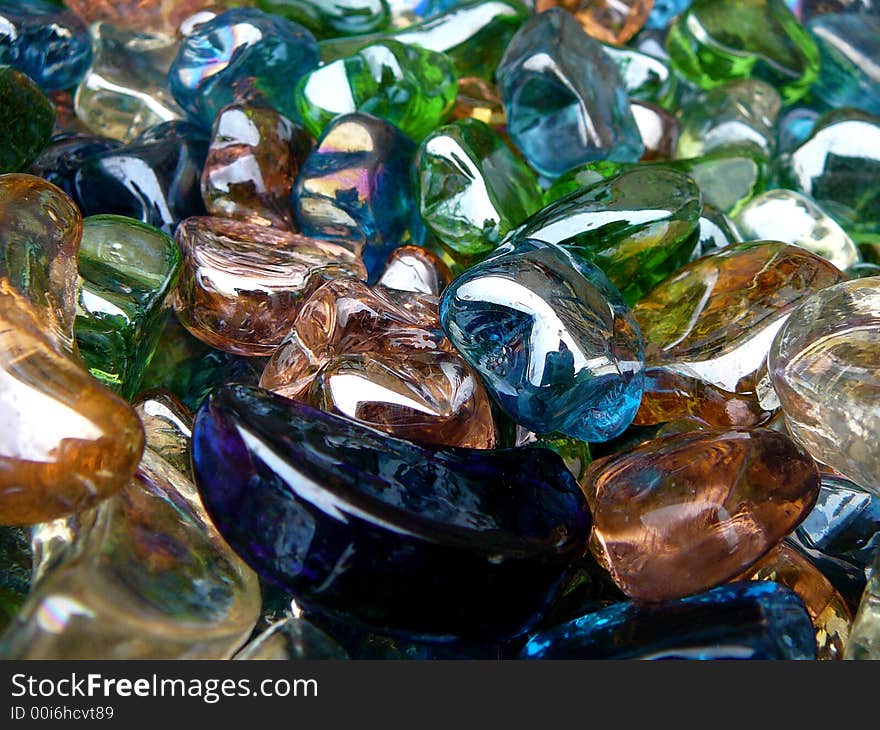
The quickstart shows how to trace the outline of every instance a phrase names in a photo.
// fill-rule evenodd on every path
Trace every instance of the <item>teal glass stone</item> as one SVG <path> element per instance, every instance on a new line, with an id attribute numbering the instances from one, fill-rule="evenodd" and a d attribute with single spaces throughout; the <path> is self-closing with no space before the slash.
<path id="1" fill-rule="evenodd" d="M 514 243 L 534 239 L 561 246 L 580 258 L 596 265 L 619 291 L 630 306 L 647 291 L 688 261 L 695 244 L 702 207 L 700 191 L 692 179 L 685 174 L 660 165 L 639 165 L 618 175 L 572 192 L 550 204 L 513 231 L 507 238 Z"/>
<path id="2" fill-rule="evenodd" d="M 467 270 L 445 289 L 440 300 L 440 322 L 453 345 L 478 374 L 505 414 L 518 424 L 539 435 L 557 432 L 585 441 L 606 441 L 619 435 L 631 424 L 641 400 L 644 378 L 643 338 L 630 309 L 602 271 L 575 253 L 560 246 L 528 238 L 502 245 L 493 256 Z"/>
<path id="3" fill-rule="evenodd" d="M 55 107 L 29 76 L 10 66 L 0 65 L 0 174 L 26 170 L 48 144 L 51 138 L 56 116 Z"/>
<path id="4" fill-rule="evenodd" d="M 389 25 L 391 18 L 390 10 L 386 0 L 258 0 L 253 4 L 259 9 L 295 22 L 308 29 L 318 38 L 333 38 L 359 35 L 381 31 Z"/>
<path id="5" fill-rule="evenodd" d="M 291 88 L 301 76 L 317 67 L 319 59 L 318 45 L 313 35 L 303 27 L 284 18 L 252 8 L 237 8 L 223 13 L 204 23 L 198 24 L 183 41 L 169 71 L 169 84 L 175 100 L 193 119 L 210 129 L 219 110 L 232 102 L 265 103 L 291 119 L 296 119 L 296 108 Z"/>
<path id="6" fill-rule="evenodd" d="M 691 5 L 691 0 L 654 0 L 653 6 L 644 27 L 651 29 L 660 30 L 668 28 L 675 18 L 687 9 Z"/>
<path id="7" fill-rule="evenodd" d="M 602 159 L 624 162 L 635 162 L 643 155 L 644 148 L 625 88 L 616 67 L 605 54 L 600 43 L 586 34 L 569 12 L 554 8 L 530 19 L 516 34 L 508 47 L 497 71 L 498 84 L 507 117 L 508 134 L 532 167 L 541 174 L 553 179 L 575 165 Z"/>
<path id="8" fill-rule="evenodd" d="M 439 128 L 422 142 L 416 156 L 417 182 L 420 215 L 426 225 L 453 251 L 467 255 L 485 254 L 495 248 L 507 232 L 541 207 L 542 193 L 534 174 L 507 146 L 501 137 L 482 121 L 467 118 Z"/>
<path id="9" fill-rule="evenodd" d="M 880 118 L 856 109 L 842 109 L 827 113 L 818 120 L 810 137 L 780 160 L 780 185 L 804 193 L 813 199 L 838 222 L 856 243 L 876 241 L 880 233 Z"/>
<path id="10" fill-rule="evenodd" d="M 337 117 L 328 125 L 315 150 L 309 154 L 298 173 L 291 197 L 296 223 L 303 234 L 310 237 L 350 241 L 353 249 L 360 250 L 371 282 L 377 279 L 391 250 L 405 243 L 420 244 L 424 237 L 424 226 L 421 221 L 410 177 L 417 145 L 393 125 L 372 115 L 359 112 Z"/>
<path id="11" fill-rule="evenodd" d="M 820 58 L 820 69 L 819 76 L 811 91 L 814 96 L 831 108 L 856 107 L 875 115 L 880 115 L 880 17 L 853 13 L 819 15 L 810 20 L 807 27 L 818 46 Z"/>
<path id="12" fill-rule="evenodd" d="M 305 75 L 298 83 L 295 94 L 298 113 L 307 129 L 317 138 L 330 121 L 339 115 L 362 111 L 386 120 L 418 142 L 443 120 L 451 108 L 457 92 L 457 76 L 451 61 L 443 54 L 391 40 L 382 40 L 364 47 L 351 56 L 332 62 Z"/>
<path id="13" fill-rule="evenodd" d="M 145 368 L 152 356 L 160 334 L 162 321 L 168 308 L 168 296 L 175 286 L 182 260 L 178 246 L 169 236 L 158 229 L 136 220 L 115 215 L 102 215 L 85 218 L 78 258 L 80 285 L 77 292 L 76 338 L 82 358 L 92 375 L 129 400 L 138 392 Z"/>
<path id="14" fill-rule="evenodd" d="M 787 153 L 805 141 L 811 134 L 817 121 L 821 114 L 817 111 L 808 107 L 794 107 L 783 115 L 779 120 L 777 126 L 777 154 L 782 155 Z"/>

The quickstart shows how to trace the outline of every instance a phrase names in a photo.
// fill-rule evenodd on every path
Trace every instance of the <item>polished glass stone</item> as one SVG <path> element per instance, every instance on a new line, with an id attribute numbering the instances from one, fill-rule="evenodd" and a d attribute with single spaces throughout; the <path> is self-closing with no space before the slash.
<path id="1" fill-rule="evenodd" d="M 438 296 L 453 277 L 448 267 L 438 256 L 427 249 L 416 246 L 403 246 L 392 251 L 387 260 L 383 271 L 377 283 L 389 289 L 412 292 L 419 292 Z"/>
<path id="2" fill-rule="evenodd" d="M 876 0 L 785 0 L 787 5 L 798 19 L 805 23 L 817 15 L 823 15 L 831 13 L 857 13 L 863 15 L 875 15 L 880 14 L 880 7 Z"/>
<path id="3" fill-rule="evenodd" d="M 803 192 L 811 197 L 833 217 L 857 243 L 876 241 L 880 233 L 880 118 L 854 109 L 843 109 L 828 113 L 818 120 L 810 137 L 780 160 L 782 186 Z"/>
<path id="4" fill-rule="evenodd" d="M 807 196 L 794 191 L 779 189 L 769 191 L 753 199 L 740 210 L 736 218 L 738 228 L 747 240 L 775 240 L 798 245 L 828 260 L 839 269 L 845 269 L 859 262 L 861 257 L 855 244 L 842 228 L 817 204 Z"/>
<path id="5" fill-rule="evenodd" d="M 557 456 L 548 450 L 486 451 L 429 448 L 398 439 L 262 390 L 233 385 L 215 390 L 196 416 L 193 438 L 193 461 L 198 487 L 210 515 L 230 545 L 261 574 L 290 591 L 302 607 L 411 636 L 427 634 L 487 639 L 522 633 L 538 619 L 568 562 L 583 553 L 591 516 L 579 487 Z"/>
<path id="6" fill-rule="evenodd" d="M 641 138 L 630 108 L 625 88 L 616 67 L 605 54 L 600 43 L 586 35 L 569 13 L 558 9 L 551 9 L 528 20 L 510 42 L 498 67 L 497 78 L 507 117 L 510 137 L 533 168 L 549 178 L 555 178 L 573 166 L 595 160 L 607 159 L 625 162 L 636 162 L 644 152 Z"/>
<path id="7" fill-rule="evenodd" d="M 65 4 L 77 14 L 88 22 L 104 21 L 120 26 L 144 31 L 174 34 L 185 19 L 206 5 L 206 0 L 65 0 Z"/>
<path id="8" fill-rule="evenodd" d="M 627 96 L 632 100 L 652 102 L 662 104 L 669 101 L 674 89 L 675 81 L 667 64 L 662 60 L 632 48 L 603 45 L 603 51 L 616 67 L 626 90 Z"/>
<path id="9" fill-rule="evenodd" d="M 814 40 L 798 22 L 782 0 L 739 0 L 735 2 L 718 2 L 714 0 L 693 0 L 691 6 L 671 27 L 666 44 L 672 65 L 685 78 L 705 89 L 709 89 L 738 78 L 758 78 L 776 87 L 786 105 L 793 103 L 804 96 L 817 78 L 819 66 L 819 54 Z"/>
<path id="10" fill-rule="evenodd" d="M 419 147 L 416 158 L 419 211 L 425 224 L 452 250 L 467 255 L 485 254 L 495 248 L 509 230 L 522 222 L 542 206 L 542 193 L 535 175 L 486 124 L 469 118 L 441 127 L 430 134 Z"/>
<path id="11" fill-rule="evenodd" d="M 459 79 L 457 95 L 454 105 L 449 114 L 450 121 L 469 119 L 475 119 L 488 125 L 494 131 L 501 136 L 513 147 L 508 138 L 506 128 L 507 120 L 499 92 L 494 84 L 481 78 L 472 76 Z"/>
<path id="12" fill-rule="evenodd" d="M 766 241 L 737 244 L 692 262 L 670 276 L 639 301 L 633 310 L 645 339 L 646 364 L 669 370 L 684 382 L 695 381 L 687 390 L 707 384 L 732 394 L 756 399 L 757 377 L 775 336 L 793 309 L 812 294 L 841 280 L 843 274 L 824 259 L 804 249 L 779 242 Z"/>
<path id="13" fill-rule="evenodd" d="M 880 659 L 880 552 L 876 552 L 871 573 L 858 610 L 853 623 L 847 644 L 844 658 L 854 660 L 875 660 Z"/>
<path id="14" fill-rule="evenodd" d="M 816 566 L 796 550 L 782 543 L 743 574 L 742 579 L 770 581 L 786 586 L 796 593 L 803 603 L 813 623 L 816 635 L 817 658 L 821 660 L 842 659 L 853 618 L 844 600 L 829 581 Z"/>
<path id="15" fill-rule="evenodd" d="M 690 176 L 698 186 L 704 203 L 708 204 L 730 216 L 735 216 L 748 201 L 765 190 L 768 184 L 769 173 L 766 161 L 759 156 L 738 150 L 722 150 L 699 157 L 658 163 L 669 167 Z"/>
<path id="16" fill-rule="evenodd" d="M 332 359 L 317 375 L 305 401 L 324 411 L 340 415 L 402 439 L 439 445 L 487 449 L 495 447 L 495 430 L 489 400 L 481 381 L 458 354 L 447 352 L 408 352 L 402 349 L 397 352 L 346 355 Z"/>
<path id="17" fill-rule="evenodd" d="M 93 376 L 129 400 L 138 392 L 143 372 L 156 346 L 161 324 L 180 271 L 181 255 L 178 246 L 168 235 L 151 226 L 121 216 L 106 215 L 85 218 L 78 258 L 79 284 L 77 294 L 76 339 L 83 361 Z"/>
<path id="18" fill-rule="evenodd" d="M 306 159 L 297 176 L 291 201 L 297 225 L 305 236 L 350 240 L 353 247 L 361 251 L 371 281 L 376 279 L 389 253 L 403 243 L 420 243 L 424 234 L 410 177 L 417 145 L 389 123 L 364 112 L 337 117 L 327 127 L 316 148 Z"/>
<path id="19" fill-rule="evenodd" d="M 579 483 L 585 477 L 587 469 L 592 460 L 590 446 L 586 441 L 574 438 L 557 433 L 543 434 L 536 434 L 517 425 L 515 446 L 519 448 L 532 447 L 546 448 L 552 450 L 560 456 L 568 469 Z"/>
<path id="20" fill-rule="evenodd" d="M 342 660 L 350 658 L 344 649 L 332 638 L 305 619 L 290 617 L 277 622 L 243 647 L 232 659 L 239 660 Z"/>
<path id="21" fill-rule="evenodd" d="M 183 118 L 185 114 L 174 99 L 168 85 L 168 71 L 179 47 L 179 41 L 175 37 L 122 27 L 100 21 L 89 28 L 95 53 L 92 65 L 76 90 L 75 109 L 77 117 L 94 133 L 127 142 L 132 140 L 150 127 L 165 122 Z"/>
<path id="22" fill-rule="evenodd" d="M 178 398 L 190 410 L 195 411 L 213 389 L 222 384 L 231 382 L 256 385 L 266 362 L 266 358 L 237 356 L 211 347 L 189 333 L 172 312 L 166 319 L 161 330 L 153 357 L 145 369 L 142 380 L 142 391 L 166 390 Z"/>
<path id="23" fill-rule="evenodd" d="M 172 235 L 180 220 L 204 213 L 199 180 L 208 150 L 208 135 L 188 122 L 172 121 L 149 128 L 127 145 L 92 156 L 81 165 L 74 177 L 75 199 L 84 215 L 115 214 L 137 219 Z"/>
<path id="24" fill-rule="evenodd" d="M 127 404 L 101 385 L 69 357 L 60 353 L 38 311 L 2 277 L 0 284 L 0 400 L 3 405 L 4 427 L 0 433 L 0 524 L 32 524 L 86 509 L 117 491 L 126 484 L 134 472 L 143 448 L 144 434 L 137 416 Z"/>
<path id="25" fill-rule="evenodd" d="M 388 38 L 444 54 L 454 63 L 460 77 L 476 76 L 491 81 L 506 47 L 517 30 L 529 16 L 529 10 L 517 0 L 473 0 L 465 3 L 451 3 L 439 13 L 422 21 L 385 35 L 378 34 L 356 38 L 335 39 L 321 43 L 321 59 L 325 63 L 350 55 L 365 45 L 381 38 Z"/>
<path id="26" fill-rule="evenodd" d="M 631 110 L 635 119 L 644 146 L 644 150 L 641 160 L 648 161 L 673 158 L 679 135 L 679 124 L 676 117 L 655 104 L 639 101 L 631 101 Z"/>
<path id="27" fill-rule="evenodd" d="M 436 296 L 390 289 L 383 286 L 370 286 L 357 279 L 341 277 L 328 282 L 315 290 L 303 303 L 284 340 L 274 353 L 262 374 L 260 386 L 290 398 L 304 399 L 321 370 L 337 357 L 356 355 L 372 355 L 448 351 L 452 349 L 440 326 Z"/>
<path id="28" fill-rule="evenodd" d="M 314 144 L 305 130 L 271 108 L 233 104 L 221 110 L 215 121 L 211 141 L 201 179 L 201 193 L 209 215 L 233 218 L 259 225 L 290 228 L 293 221 L 288 199 L 297 173 Z"/>
<path id="29" fill-rule="evenodd" d="M 49 99 L 27 75 L 10 66 L 0 65 L 0 174 L 26 170 L 50 141 L 56 117 L 55 108 Z"/>
<path id="30" fill-rule="evenodd" d="M 468 4 L 472 0 L 387 0 L 391 13 L 391 27 L 397 29 L 406 28 L 416 23 L 435 17 L 455 8 Z"/>
<path id="31" fill-rule="evenodd" d="M 710 253 L 714 253 L 734 243 L 745 241 L 744 236 L 733 220 L 717 209 L 707 203 L 703 208 L 703 213 L 699 222 L 699 239 L 691 256 L 691 261 Z"/>
<path id="32" fill-rule="evenodd" d="M 15 617 L 24 603 L 30 590 L 32 554 L 28 531 L 17 527 L 0 526 L 0 587 L 0 633 L 4 630 Z"/>
<path id="33" fill-rule="evenodd" d="M 316 67 L 319 59 L 317 43 L 311 33 L 298 24 L 253 8 L 237 8 L 224 12 L 207 22 L 195 26 L 191 34 L 185 37 L 169 71 L 170 88 L 178 104 L 206 128 L 210 128 L 220 109 L 233 102 L 264 103 L 295 121 L 297 112 L 291 89 L 299 78 Z"/>
<path id="34" fill-rule="evenodd" d="M 819 49 L 820 61 L 819 77 L 810 92 L 831 108 L 856 107 L 880 116 L 880 15 L 875 16 L 864 14 L 842 13 L 821 15 L 811 19 L 807 26 Z"/>
<path id="35" fill-rule="evenodd" d="M 453 64 L 444 54 L 386 38 L 367 45 L 352 55 L 332 62 L 306 74 L 298 83 L 295 93 L 297 111 L 307 129 L 316 137 L 320 136 L 330 121 L 339 115 L 361 111 L 386 120 L 417 141 L 422 139 L 444 119 L 453 105 L 457 89 L 457 76 Z"/>
<path id="36" fill-rule="evenodd" d="M 654 0 L 534 0 L 535 11 L 540 13 L 552 8 L 560 8 L 570 12 L 587 34 L 604 42 L 619 45 L 626 43 L 643 27 L 654 4 Z"/>
<path id="37" fill-rule="evenodd" d="M 584 188 L 580 187 L 550 204 L 510 233 L 507 240 L 516 243 L 529 238 L 560 245 L 578 257 L 599 267 L 630 305 L 651 288 L 686 262 L 692 250 L 702 208 L 700 191 L 687 175 L 659 166 L 639 166 Z"/>
<path id="38" fill-rule="evenodd" d="M 76 313 L 77 259 L 83 228 L 82 216 L 73 201 L 61 190 L 47 181 L 28 174 L 0 174 L 0 238 L 2 254 L 0 261 L 0 276 L 35 306 L 33 313 L 39 320 L 45 334 L 60 352 L 75 352 L 74 323 Z"/>
<path id="39" fill-rule="evenodd" d="M 522 237 L 516 245 L 504 245 L 489 259 L 473 267 L 453 281 L 441 296 L 440 319 L 451 342 L 483 379 L 485 385 L 507 415 L 517 423 L 539 434 L 557 432 L 587 441 L 606 441 L 622 433 L 634 418 L 642 394 L 644 361 L 641 335 L 629 308 L 599 268 L 562 246 Z"/>
<path id="40" fill-rule="evenodd" d="M 34 541 L 59 539 L 63 544 L 54 546 L 58 562 L 40 581 L 13 625 L 0 637 L 0 657 L 12 659 L 228 659 L 250 633 L 260 613 L 260 595 L 256 576 L 226 544 L 210 521 L 192 484 L 147 448 L 137 474 L 125 488 L 97 508 L 70 520 L 60 520 L 37 527 Z"/>
<path id="41" fill-rule="evenodd" d="M 757 79 L 739 79 L 700 93 L 681 110 L 681 129 L 676 150 L 676 157 L 681 158 L 699 157 L 714 151 L 731 149 L 755 154 L 769 160 L 775 151 L 776 137 L 776 123 L 781 107 L 781 99 L 778 92 L 770 85 Z"/>
<path id="42" fill-rule="evenodd" d="M 786 660 L 808 660 L 817 658 L 812 624 L 802 602 L 794 592 L 780 585 L 742 581 L 674 601 L 646 604 L 631 601 L 616 604 L 531 636 L 520 657 L 524 659 L 666 659 L 715 660 L 719 659 Z"/>
<path id="43" fill-rule="evenodd" d="M 68 196 L 75 197 L 76 191 L 74 183 L 76 172 L 87 159 L 105 152 L 117 149 L 123 144 L 117 140 L 79 133 L 64 133 L 55 135 L 49 144 L 40 154 L 27 170 L 29 174 L 42 178 L 62 189 Z"/>
<path id="44" fill-rule="evenodd" d="M 799 527 L 796 534 L 804 545 L 829 556 L 836 557 L 870 569 L 872 557 L 880 547 L 880 496 L 844 478 L 823 475 L 819 496 L 816 506 Z"/>
<path id="45" fill-rule="evenodd" d="M 791 315 L 774 340 L 767 362 L 774 389 L 780 401 L 789 431 L 818 460 L 860 485 L 880 495 L 880 455 L 877 450 L 875 436 L 880 430 L 880 362 L 877 356 L 880 333 L 880 277 L 847 281 L 819 292 L 805 301 Z"/>
<path id="46" fill-rule="evenodd" d="M 594 521 L 591 550 L 624 593 L 637 600 L 656 601 L 677 598 L 708 589 L 734 578 L 756 563 L 803 520 L 815 504 L 819 490 L 819 470 L 809 454 L 789 438 L 771 429 L 709 429 L 669 436 L 643 443 L 632 450 L 592 462 L 584 490 L 594 495 L 590 501 Z"/>
<path id="47" fill-rule="evenodd" d="M 191 333 L 211 346 L 234 354 L 264 356 L 272 354 L 290 330 L 302 301 L 308 292 L 330 278 L 342 276 L 365 277 L 366 273 L 358 256 L 339 243 L 314 239 L 280 230 L 227 219 L 208 217 L 195 217 L 184 220 L 177 229 L 175 239 L 182 250 L 184 261 L 174 305 L 179 320 Z"/>
<path id="48" fill-rule="evenodd" d="M 676 18 L 690 6 L 692 0 L 654 0 L 653 6 L 645 23 L 645 28 L 656 30 L 664 30 L 668 28 Z"/>
<path id="49" fill-rule="evenodd" d="M 1 0 L 0 5 L 0 64 L 8 64 L 25 73 L 45 91 L 66 89 L 76 85 L 88 69 L 92 59 L 92 46 L 86 25 L 73 13 L 54 3 L 43 0 Z"/>
<path id="50" fill-rule="evenodd" d="M 140 395 L 134 406 L 144 428 L 147 446 L 184 477 L 191 480 L 191 465 L 189 444 L 191 437 L 193 417 L 191 411 L 172 394 L 162 389 Z"/>
<path id="51" fill-rule="evenodd" d="M 848 278 L 852 279 L 872 277 L 880 276 L 880 265 L 874 263 L 864 262 L 859 262 L 847 268 L 845 272 Z"/>
<path id="52" fill-rule="evenodd" d="M 391 22 L 391 14 L 388 2 L 384 0 L 256 0 L 255 5 L 263 11 L 286 18 L 303 26 L 313 33 L 317 38 L 333 38 L 371 33 L 384 30 Z"/>

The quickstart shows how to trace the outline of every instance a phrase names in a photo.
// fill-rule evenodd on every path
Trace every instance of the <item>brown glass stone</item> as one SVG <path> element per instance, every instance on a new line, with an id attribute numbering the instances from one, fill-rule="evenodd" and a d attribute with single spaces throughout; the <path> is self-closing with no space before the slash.
<path id="1" fill-rule="evenodd" d="M 304 129 L 271 108 L 233 104 L 222 109 L 215 121 L 212 138 L 201 180 L 202 195 L 208 214 L 238 219 L 258 225 L 290 228 L 292 219 L 289 198 L 294 180 L 301 164 L 313 146 L 313 141 Z"/>
<path id="2" fill-rule="evenodd" d="M 43 327 L 58 348 L 67 352 L 75 352 L 74 325 L 76 315 L 77 261 L 83 226 L 81 213 L 69 196 L 56 186 L 41 178 L 26 174 L 13 173 L 0 176 L 0 277 L 5 277 L 12 286 L 34 304 Z"/>
<path id="3" fill-rule="evenodd" d="M 453 349 L 440 327 L 436 296 L 394 290 L 381 286 L 368 286 L 365 282 L 349 278 L 340 278 L 324 284 L 303 303 L 289 333 L 272 357 L 262 375 L 260 385 L 287 397 L 303 400 L 319 372 L 335 357 L 343 355 L 428 352 Z"/>
<path id="4" fill-rule="evenodd" d="M 318 374 L 309 393 L 309 401 L 316 407 L 351 418 L 400 438 L 442 445 L 487 449 L 495 446 L 495 432 L 489 399 L 479 379 L 458 354 L 435 351 L 415 354 L 409 352 L 347 355 L 333 359 Z"/>
<path id="5" fill-rule="evenodd" d="M 87 22 L 105 21 L 124 27 L 145 31 L 155 31 L 174 34 L 183 20 L 197 11 L 207 4 L 204 0 L 66 0 L 65 5 Z"/>
<path id="6" fill-rule="evenodd" d="M 554 7 L 560 7 L 572 13 L 586 33 L 602 41 L 617 45 L 622 45 L 636 34 L 644 25 L 654 5 L 654 0 L 535 0 L 535 10 L 539 13 Z"/>
<path id="7" fill-rule="evenodd" d="M 655 104 L 636 100 L 631 100 L 631 109 L 643 141 L 645 150 L 640 161 L 647 161 L 667 159 L 673 158 L 679 135 L 679 123 L 675 116 Z"/>
<path id="8" fill-rule="evenodd" d="M 471 118 L 478 119 L 506 138 L 506 114 L 498 90 L 490 81 L 477 77 L 464 77 L 459 79 L 457 95 L 453 108 L 449 114 L 451 120 Z"/>
<path id="9" fill-rule="evenodd" d="M 344 246 L 329 241 L 313 239 L 278 229 L 213 217 L 194 217 L 185 220 L 178 226 L 175 237 L 185 256 L 176 296 L 175 309 L 180 321 L 192 334 L 213 347 L 235 354 L 263 356 L 272 354 L 291 329 L 299 308 L 306 295 L 326 280 L 341 276 L 367 277 L 361 258 Z"/>
<path id="10" fill-rule="evenodd" d="M 731 421 L 726 405 L 719 409 L 719 394 L 706 390 L 705 385 L 752 402 L 748 408 L 736 405 L 735 412 L 761 414 L 756 391 L 758 375 L 774 337 L 794 308 L 813 293 L 842 280 L 844 275 L 826 260 L 800 247 L 770 240 L 732 245 L 718 253 L 695 260 L 667 278 L 636 303 L 633 310 L 645 340 L 645 360 L 649 368 L 662 368 L 678 377 L 676 387 L 687 390 L 689 403 L 675 407 L 666 396 L 655 398 L 649 383 L 645 415 L 653 408 L 655 419 L 668 419 L 689 415 L 720 426 Z M 657 389 L 661 395 L 666 386 Z M 650 405 L 656 400 L 663 405 Z"/>
<path id="11" fill-rule="evenodd" d="M 133 475 L 144 447 L 144 434 L 139 419 L 131 407 L 91 377 L 88 372 L 56 349 L 38 310 L 12 287 L 7 279 L 0 277 L 0 411 L 4 420 L 0 432 L 0 524 L 31 524 L 87 509 L 122 488 Z"/>
<path id="12" fill-rule="evenodd" d="M 377 283 L 388 288 L 402 291 L 419 292 L 438 296 L 453 277 L 449 267 L 434 253 L 422 247 L 409 245 L 395 248 L 386 260 L 385 268 Z"/>
<path id="13" fill-rule="evenodd" d="M 761 428 L 752 430 L 738 428 L 727 430 L 717 429 L 684 433 L 646 442 L 625 453 L 596 461 L 589 467 L 585 492 L 592 493 L 593 525 L 591 548 L 599 562 L 606 566 L 616 584 L 630 597 L 648 601 L 672 599 L 703 591 L 727 581 L 747 570 L 788 535 L 811 510 L 819 494 L 819 472 L 813 459 L 789 438 L 775 431 Z"/>
<path id="14" fill-rule="evenodd" d="M 782 544 L 773 550 L 736 580 L 765 580 L 777 582 L 793 590 L 802 599 L 816 630 L 818 659 L 842 659 L 853 618 L 852 614 L 844 599 L 816 566 L 811 561 L 789 546 Z"/>

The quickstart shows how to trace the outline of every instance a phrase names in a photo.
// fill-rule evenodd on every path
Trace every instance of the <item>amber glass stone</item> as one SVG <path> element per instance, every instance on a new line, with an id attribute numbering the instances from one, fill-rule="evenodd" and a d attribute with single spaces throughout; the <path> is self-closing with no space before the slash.
<path id="1" fill-rule="evenodd" d="M 62 350 L 74 352 L 74 326 L 76 314 L 77 260 L 83 227 L 82 215 L 70 197 L 59 188 L 43 179 L 29 174 L 10 173 L 0 176 L 0 275 L 33 304 L 46 332 Z"/>
<path id="2" fill-rule="evenodd" d="M 739 579 L 765 580 L 777 582 L 793 590 L 802 600 L 815 627 L 817 643 L 817 659 L 842 659 L 853 617 L 845 601 L 821 571 L 808 559 L 784 543 L 774 549 L 742 575 Z"/>
<path id="3" fill-rule="evenodd" d="M 654 0 L 535 0 L 535 11 L 540 12 L 555 7 L 560 7 L 572 13 L 587 34 L 607 43 L 621 45 L 633 37 L 644 25 L 654 5 Z"/>
<path id="4" fill-rule="evenodd" d="M 184 263 L 178 286 L 175 307 L 179 320 L 192 334 L 213 347 L 235 354 L 259 356 L 271 355 L 290 330 L 300 305 L 306 294 L 326 280 L 340 276 L 367 277 L 361 258 L 345 247 L 329 241 L 312 239 L 283 230 L 213 217 L 193 217 L 183 221 L 177 228 L 176 237 L 184 256 Z"/>
<path id="5" fill-rule="evenodd" d="M 632 598 L 649 601 L 672 599 L 706 590 L 740 575 L 785 538 L 809 513 L 818 498 L 820 481 L 817 465 L 805 451 L 787 437 L 773 430 L 736 428 L 689 432 L 648 441 L 629 451 L 591 463 L 585 485 L 593 511 L 592 551 L 622 591 Z"/>
<path id="6" fill-rule="evenodd" d="M 0 408 L 3 414 L 3 427 L 0 431 L 0 524 L 34 524 L 88 508 L 122 488 L 133 475 L 144 447 L 144 432 L 133 409 L 94 379 L 68 356 L 58 351 L 35 307 L 15 290 L 6 278 L 0 278 Z"/>
<path id="7" fill-rule="evenodd" d="M 205 0 L 66 0 L 64 4 L 89 23 L 96 21 L 107 21 L 116 25 L 140 30 L 157 31 L 173 35 L 178 29 L 182 21 L 208 4 Z"/>

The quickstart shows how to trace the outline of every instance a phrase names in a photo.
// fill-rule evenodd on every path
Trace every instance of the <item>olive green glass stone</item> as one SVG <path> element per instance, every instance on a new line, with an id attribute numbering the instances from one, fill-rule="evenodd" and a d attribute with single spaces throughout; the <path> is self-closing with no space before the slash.
<path id="1" fill-rule="evenodd" d="M 29 76 L 9 66 L 0 65 L 0 173 L 25 171 L 51 139 L 56 115 L 55 107 Z"/>
<path id="2" fill-rule="evenodd" d="M 333 38 L 360 35 L 382 31 L 390 24 L 391 14 L 386 0 L 257 0 L 252 4 L 262 10 L 298 23 L 308 29 L 318 38 Z"/>
<path id="3" fill-rule="evenodd" d="M 416 140 L 420 140 L 441 122 L 452 107 L 457 93 L 457 75 L 451 62 L 444 54 L 390 40 L 382 40 L 361 49 L 354 54 L 321 67 L 303 77 L 296 87 L 296 105 L 305 126 L 315 137 L 319 137 L 328 123 L 336 116 L 360 111 L 372 114 L 391 123 Z"/>
<path id="4" fill-rule="evenodd" d="M 416 160 L 420 214 L 428 227 L 452 250 L 467 255 L 483 254 L 494 249 L 507 232 L 541 207 L 542 195 L 536 176 L 510 149 L 499 135 L 484 123 L 475 119 L 463 119 L 440 128 L 428 136 L 419 147 Z"/>
<path id="5" fill-rule="evenodd" d="M 102 215 L 85 218 L 78 260 L 80 285 L 77 295 L 76 339 L 82 356 L 92 375 L 125 397 L 130 399 L 137 393 L 145 366 L 152 356 L 159 335 L 168 297 L 176 282 L 181 263 L 181 254 L 175 242 L 162 231 L 136 220 L 117 215 Z"/>
<path id="6" fill-rule="evenodd" d="M 666 43 L 671 64 L 685 78 L 707 89 L 738 78 L 759 78 L 776 87 L 786 104 L 791 104 L 804 96 L 818 76 L 819 54 L 815 42 L 790 11 L 783 0 L 737 0 L 733 3 L 716 0 L 694 0 L 689 10 L 682 14 L 670 30 Z"/>
<path id="7" fill-rule="evenodd" d="M 27 531 L 18 527 L 0 526 L 0 632 L 9 624 L 25 601 L 30 587 L 32 555 Z"/>
<path id="8" fill-rule="evenodd" d="M 681 172 L 660 165 L 638 165 L 620 174 L 569 194 L 550 204 L 512 232 L 507 238 L 514 243 L 529 239 L 560 245 L 597 266 L 619 290 L 627 304 L 631 305 L 650 289 L 687 262 L 696 244 L 702 207 L 700 192 L 693 180 Z"/>

